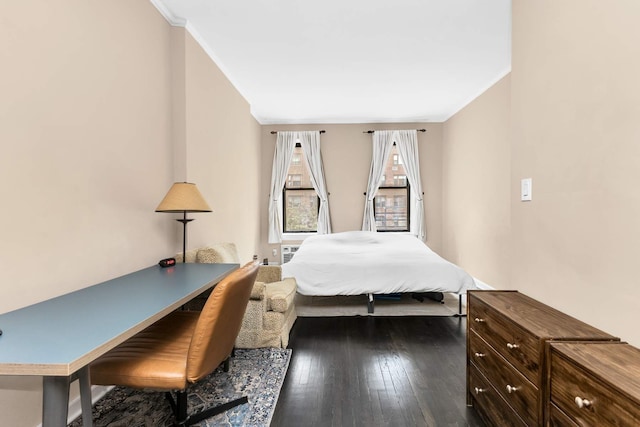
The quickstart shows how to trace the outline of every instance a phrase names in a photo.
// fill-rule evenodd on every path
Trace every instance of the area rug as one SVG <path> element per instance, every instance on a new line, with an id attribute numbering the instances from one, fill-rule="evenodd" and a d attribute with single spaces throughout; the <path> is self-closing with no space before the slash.
<path id="1" fill-rule="evenodd" d="M 381 299 L 374 299 L 374 313 L 367 313 L 367 295 L 345 296 L 304 296 L 297 293 L 295 301 L 296 312 L 299 317 L 324 317 L 347 316 L 451 316 L 458 313 L 459 298 L 456 294 L 444 293 L 443 303 L 426 298 L 422 301 L 412 298 L 411 294 L 401 294 L 399 298 Z M 466 305 L 462 304 L 462 313 L 466 313 Z"/>
<path id="2" fill-rule="evenodd" d="M 232 427 L 256 427 L 269 426 L 288 367 L 291 356 L 291 349 L 265 348 L 267 349 L 237 349 L 228 373 L 220 368 L 191 388 L 188 397 L 190 412 L 230 401 L 243 395 L 248 397 L 249 403 L 241 405 L 194 425 L 200 427 L 219 426 Z M 167 427 L 173 425 L 173 417 L 168 403 L 163 392 L 146 392 L 120 387 L 115 387 L 93 406 L 93 419 L 95 427 Z M 78 417 L 69 427 L 82 427 L 82 420 Z"/>

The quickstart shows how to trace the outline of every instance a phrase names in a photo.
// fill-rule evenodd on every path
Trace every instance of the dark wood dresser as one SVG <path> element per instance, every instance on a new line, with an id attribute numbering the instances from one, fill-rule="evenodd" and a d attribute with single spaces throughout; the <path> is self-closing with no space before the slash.
<path id="1" fill-rule="evenodd" d="M 640 349 L 624 343 L 554 343 L 549 346 L 550 360 L 548 367 L 548 376 L 550 384 L 549 426 L 640 426 Z"/>
<path id="2" fill-rule="evenodd" d="M 587 340 L 606 341 L 618 341 L 616 337 L 610 335 L 516 291 L 478 291 L 468 291 L 467 320 L 467 403 L 475 407 L 488 425 L 501 426 L 544 426 L 547 422 L 548 399 L 547 362 L 547 342 L 558 340 L 583 341 Z"/>

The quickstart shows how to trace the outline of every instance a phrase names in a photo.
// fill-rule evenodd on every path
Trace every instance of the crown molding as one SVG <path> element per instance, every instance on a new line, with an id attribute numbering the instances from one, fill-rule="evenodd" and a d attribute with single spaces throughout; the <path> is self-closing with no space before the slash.
<path id="1" fill-rule="evenodd" d="M 187 20 L 183 18 L 177 17 L 166 7 L 162 0 L 149 0 L 152 4 L 160 13 L 166 20 L 170 25 L 178 27 L 186 27 L 187 23 Z"/>

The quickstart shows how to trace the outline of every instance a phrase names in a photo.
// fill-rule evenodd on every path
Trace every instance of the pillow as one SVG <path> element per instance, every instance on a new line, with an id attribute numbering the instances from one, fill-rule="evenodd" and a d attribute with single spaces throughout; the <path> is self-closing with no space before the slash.
<path id="1" fill-rule="evenodd" d="M 196 257 L 196 262 L 201 263 L 239 263 L 239 259 L 235 245 L 232 243 L 221 243 L 202 248 L 198 251 Z"/>
<path id="2" fill-rule="evenodd" d="M 197 254 L 198 250 L 196 249 L 191 249 L 193 250 L 188 250 L 186 253 L 186 262 L 188 263 L 192 263 L 197 262 L 196 257 L 197 259 Z M 178 255 L 177 253 L 175 257 L 177 263 L 182 263 L 183 255 L 181 251 Z"/>

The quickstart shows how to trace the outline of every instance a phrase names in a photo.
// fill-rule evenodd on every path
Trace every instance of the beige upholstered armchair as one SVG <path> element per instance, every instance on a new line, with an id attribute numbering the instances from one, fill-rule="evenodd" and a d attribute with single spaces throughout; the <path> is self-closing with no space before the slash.
<path id="1" fill-rule="evenodd" d="M 258 273 L 242 323 L 241 329 L 236 341 L 236 348 L 287 347 L 289 339 L 289 333 L 297 317 L 294 304 L 294 300 L 296 292 L 296 283 L 294 278 L 281 278 L 281 266 L 261 265 Z M 186 262 L 213 263 L 240 263 L 235 243 L 221 243 L 186 251 Z M 187 305 L 187 309 L 199 309 L 208 294 L 208 292 Z M 182 254 L 175 256 L 178 262 L 182 262 Z"/>

